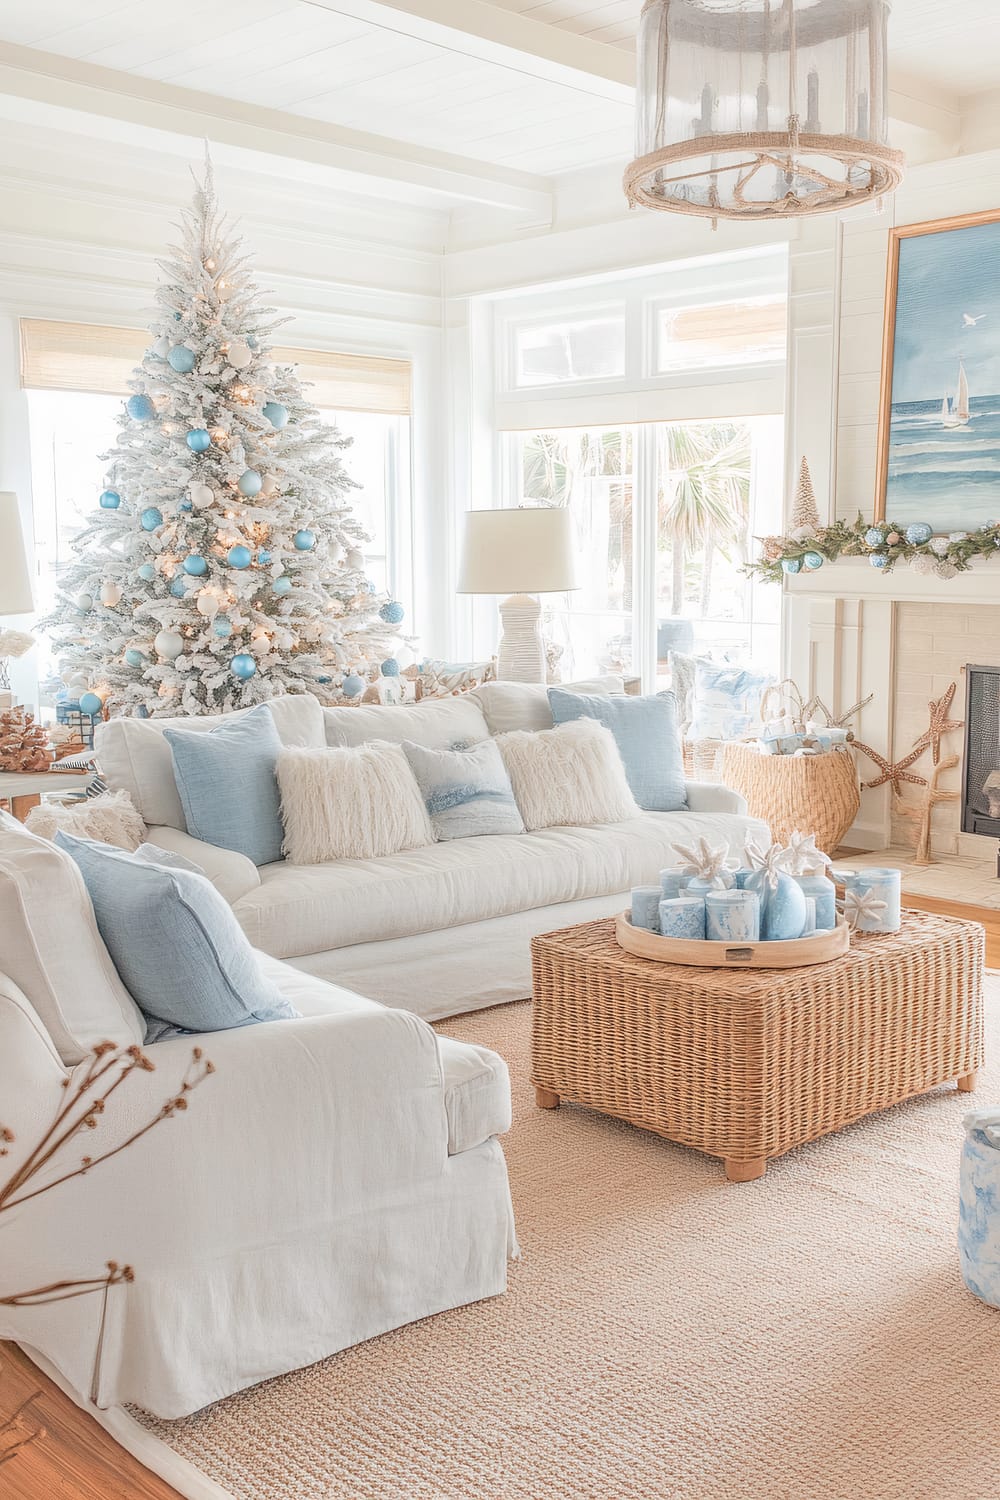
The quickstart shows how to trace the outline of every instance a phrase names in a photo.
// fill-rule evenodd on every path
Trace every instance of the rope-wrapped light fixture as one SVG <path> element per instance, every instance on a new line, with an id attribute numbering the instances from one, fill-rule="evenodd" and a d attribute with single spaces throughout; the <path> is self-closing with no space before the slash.
<path id="1" fill-rule="evenodd" d="M 892 191 L 902 179 L 903 155 L 887 145 L 887 0 L 645 0 L 638 35 L 636 158 L 625 171 L 624 186 L 631 204 L 713 218 L 753 219 L 790 217 L 841 210 Z"/>

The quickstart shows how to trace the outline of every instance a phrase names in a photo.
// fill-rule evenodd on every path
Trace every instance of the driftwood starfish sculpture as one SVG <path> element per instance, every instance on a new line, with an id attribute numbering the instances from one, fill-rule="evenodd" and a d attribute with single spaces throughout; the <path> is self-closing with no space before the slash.
<path id="1" fill-rule="evenodd" d="M 956 768 L 960 762 L 959 756 L 953 755 L 944 758 L 934 765 L 923 796 L 915 803 L 907 803 L 898 793 L 893 797 L 894 808 L 898 814 L 912 820 L 916 825 L 916 842 L 914 865 L 927 866 L 933 863 L 931 852 L 932 821 L 934 808 L 941 803 L 959 801 L 961 794 L 956 790 L 941 789 L 938 784 L 941 774 Z"/>
<path id="2" fill-rule="evenodd" d="M 926 778 L 912 773 L 909 769 L 921 756 L 925 747 L 921 743 L 898 762 L 893 763 L 871 747 L 857 741 L 852 741 L 853 748 L 862 752 L 875 762 L 880 771 L 880 775 L 872 781 L 863 782 L 864 789 L 872 790 L 890 782 L 896 795 L 900 794 L 900 782 L 904 781 L 923 787 L 927 785 Z"/>
<path id="3" fill-rule="evenodd" d="M 941 760 L 941 739 L 944 734 L 964 728 L 964 721 L 953 720 L 948 717 L 958 684 L 953 682 L 940 699 L 929 702 L 930 723 L 928 728 L 916 743 L 915 748 L 923 749 L 930 748 L 935 766 Z"/>

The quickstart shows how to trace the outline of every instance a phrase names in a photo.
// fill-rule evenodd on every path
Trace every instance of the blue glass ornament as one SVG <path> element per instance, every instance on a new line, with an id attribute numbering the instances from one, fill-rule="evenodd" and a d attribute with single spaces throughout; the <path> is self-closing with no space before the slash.
<path id="1" fill-rule="evenodd" d="M 871 527 L 866 531 L 864 539 L 867 545 L 872 548 L 880 546 L 884 543 L 885 537 L 883 530 L 877 527 Z"/>
<path id="2" fill-rule="evenodd" d="M 142 719 L 149 719 L 149 709 L 144 705 L 139 704 L 136 708 L 135 713 L 135 717 Z"/>
<path id="3" fill-rule="evenodd" d="M 329 684 L 332 680 L 329 676 L 325 675 L 319 675 L 316 679 L 317 683 L 322 684 Z"/>
<path id="4" fill-rule="evenodd" d="M 248 548 L 242 545 L 234 545 L 227 554 L 227 561 L 231 567 L 242 570 L 250 566 L 252 556 Z"/>
<path id="5" fill-rule="evenodd" d="M 156 573 L 155 565 L 148 563 L 144 563 L 137 569 L 139 577 L 146 581 L 155 581 Z"/>
<path id="6" fill-rule="evenodd" d="M 293 586 L 291 579 L 283 575 L 278 578 L 273 582 L 272 587 L 273 592 L 278 595 L 286 595 L 291 592 Z"/>
<path id="7" fill-rule="evenodd" d="M 183 575 L 177 575 L 171 581 L 169 587 L 169 592 L 176 598 L 183 598 L 186 594 L 186 583 Z"/>
<path id="8" fill-rule="evenodd" d="M 205 558 L 198 554 L 191 554 L 184 559 L 183 566 L 184 572 L 191 576 L 198 577 L 202 576 L 208 571 L 208 565 Z"/>
<path id="9" fill-rule="evenodd" d="M 825 560 L 822 554 L 814 551 L 811 551 L 804 554 L 802 561 L 806 569 L 810 571 L 815 571 L 822 567 Z"/>
<path id="10" fill-rule="evenodd" d="M 254 335 L 246 335 L 246 342 L 248 347 L 255 351 L 258 347 L 258 341 Z"/>
<path id="11" fill-rule="evenodd" d="M 135 667 L 139 667 L 144 660 L 143 655 L 137 648 L 127 648 L 124 654 L 125 662 L 130 666 Z"/>
<path id="12" fill-rule="evenodd" d="M 263 407 L 263 414 L 273 428 L 280 430 L 288 423 L 288 412 L 285 406 L 279 402 L 269 401 Z"/>
<path id="13" fill-rule="evenodd" d="M 213 632 L 215 636 L 221 639 L 227 639 L 232 633 L 232 626 L 230 620 L 225 615 L 220 615 L 216 617 L 213 626 Z"/>
<path id="14" fill-rule="evenodd" d="M 398 661 L 394 658 L 389 658 L 382 662 L 380 668 L 381 674 L 388 678 L 394 678 L 399 676 L 400 672 L 400 666 Z"/>
<path id="15" fill-rule="evenodd" d="M 79 703 L 80 711 L 89 716 L 97 715 L 101 713 L 104 705 L 102 699 L 96 694 L 92 692 L 86 692 L 79 698 Z"/>
<path id="16" fill-rule="evenodd" d="M 927 543 L 933 535 L 933 527 L 927 523 L 911 523 L 905 529 L 905 539 L 911 545 L 918 546 Z"/>
<path id="17" fill-rule="evenodd" d="M 186 437 L 187 446 L 194 452 L 199 453 L 203 452 L 211 446 L 211 437 L 209 432 L 202 428 L 190 430 Z"/>
<path id="18" fill-rule="evenodd" d="M 171 348 L 167 356 L 167 361 L 175 372 L 184 374 L 189 373 L 193 370 L 196 360 L 195 352 L 185 345 L 181 344 Z"/>
<path id="19" fill-rule="evenodd" d="M 386 623 L 392 625 L 397 625 L 401 623 L 405 615 L 405 610 L 401 603 L 391 600 L 383 604 L 379 611 L 380 618 Z"/>
<path id="20" fill-rule="evenodd" d="M 366 684 L 363 678 L 356 674 L 351 673 L 344 677 L 342 684 L 342 690 L 345 696 L 351 698 L 358 696 L 363 693 Z"/>
<path id="21" fill-rule="evenodd" d="M 180 512 L 191 512 L 193 507 L 191 500 L 182 500 L 179 504 L 178 508 Z"/>
<path id="22" fill-rule="evenodd" d="M 231 667 L 234 676 L 245 681 L 250 679 L 256 674 L 257 668 L 254 657 L 247 653 L 239 653 L 232 658 Z"/>
<path id="23" fill-rule="evenodd" d="M 272 560 L 272 554 L 270 550 L 261 547 L 257 554 L 257 562 L 261 565 L 268 565 Z"/>
<path id="24" fill-rule="evenodd" d="M 787 575 L 797 575 L 801 570 L 802 563 L 800 558 L 796 557 L 786 558 L 781 560 L 781 565 L 783 572 Z"/>
<path id="25" fill-rule="evenodd" d="M 255 496 L 260 492 L 262 485 L 261 475 L 255 470 L 247 469 L 240 477 L 238 481 L 238 490 L 247 498 Z"/>
<path id="26" fill-rule="evenodd" d="M 155 406 L 151 399 L 146 394 L 134 394 L 126 401 L 126 410 L 129 416 L 140 422 L 145 422 L 153 419 L 156 414 Z"/>
<path id="27" fill-rule="evenodd" d="M 872 554 L 869 558 L 870 565 L 877 570 L 883 570 L 887 568 L 889 560 L 885 554 Z"/>
<path id="28" fill-rule="evenodd" d="M 297 550 L 304 551 L 308 551 L 315 547 L 316 541 L 316 537 L 314 532 L 308 529 L 298 530 L 293 539 L 294 545 Z"/>
<path id="29" fill-rule="evenodd" d="M 121 498 L 118 492 L 109 489 L 104 491 L 100 496 L 99 501 L 101 508 L 108 509 L 116 509 L 120 506 Z"/>
<path id="30" fill-rule="evenodd" d="M 163 517 L 161 511 L 155 507 L 148 507 L 142 511 L 140 518 L 142 529 L 149 532 L 155 531 L 163 522 Z"/>

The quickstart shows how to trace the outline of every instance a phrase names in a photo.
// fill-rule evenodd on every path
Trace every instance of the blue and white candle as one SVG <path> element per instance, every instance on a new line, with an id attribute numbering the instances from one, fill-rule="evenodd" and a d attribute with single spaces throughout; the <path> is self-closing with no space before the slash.
<path id="1" fill-rule="evenodd" d="M 858 931 L 873 933 L 893 933 L 899 931 L 901 924 L 901 872 L 897 869 L 877 867 L 868 867 L 841 873 L 846 892 L 855 891 L 859 897 L 870 895 L 872 899 L 869 908 L 881 902 L 883 910 L 861 910 L 857 917 L 856 927 Z"/>
<path id="2" fill-rule="evenodd" d="M 657 885 L 634 888 L 631 893 L 631 921 L 633 926 L 643 928 L 654 933 L 660 933 L 659 910 L 663 895 L 661 888 Z"/>
<path id="3" fill-rule="evenodd" d="M 760 935 L 760 902 L 758 894 L 751 890 L 733 889 L 708 893 L 705 897 L 706 921 L 706 935 L 709 941 L 730 942 L 758 942 Z"/>
<path id="4" fill-rule="evenodd" d="M 815 898 L 807 895 L 805 899 L 806 911 L 805 924 L 803 928 L 802 937 L 813 936 L 817 930 L 817 907 Z"/>
<path id="5" fill-rule="evenodd" d="M 678 867 L 661 870 L 660 875 L 660 887 L 663 898 L 677 898 L 682 894 L 690 878 Z"/>
<path id="6" fill-rule="evenodd" d="M 733 879 L 735 888 L 742 890 L 746 889 L 748 881 L 755 871 L 748 867 L 740 867 L 733 872 Z"/>
<path id="7" fill-rule="evenodd" d="M 795 877 L 807 898 L 811 898 L 815 904 L 815 930 L 819 931 L 832 930 L 836 925 L 836 893 L 834 884 L 826 875 L 813 873 Z"/>
<path id="8" fill-rule="evenodd" d="M 692 940 L 704 940 L 706 933 L 706 906 L 704 898 L 685 895 L 677 898 L 666 898 L 659 902 L 659 922 L 661 934 L 665 937 Z"/>

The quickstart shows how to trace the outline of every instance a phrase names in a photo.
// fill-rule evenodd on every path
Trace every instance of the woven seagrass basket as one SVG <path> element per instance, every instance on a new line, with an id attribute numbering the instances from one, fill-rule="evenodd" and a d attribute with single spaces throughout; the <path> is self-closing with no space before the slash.
<path id="1" fill-rule="evenodd" d="M 815 834 L 817 847 L 831 856 L 842 842 L 860 807 L 859 778 L 852 753 L 837 751 L 809 756 L 764 755 L 751 745 L 735 742 L 726 744 L 722 753 L 721 780 L 746 798 L 750 814 L 767 822 L 774 840 L 784 844 L 793 830 Z"/>

